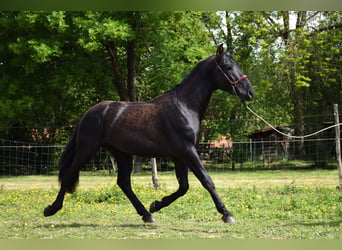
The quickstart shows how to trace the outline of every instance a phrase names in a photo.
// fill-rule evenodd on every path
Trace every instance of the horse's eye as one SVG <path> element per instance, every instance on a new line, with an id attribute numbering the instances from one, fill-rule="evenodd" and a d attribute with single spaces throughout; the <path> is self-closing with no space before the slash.
<path id="1" fill-rule="evenodd" d="M 226 64 L 226 66 L 230 65 L 230 62 L 228 58 L 224 58 L 223 62 L 225 66 Z"/>
<path id="2" fill-rule="evenodd" d="M 231 70 L 232 68 L 232 66 L 229 62 L 228 64 L 224 64 L 224 68 L 227 70 Z"/>

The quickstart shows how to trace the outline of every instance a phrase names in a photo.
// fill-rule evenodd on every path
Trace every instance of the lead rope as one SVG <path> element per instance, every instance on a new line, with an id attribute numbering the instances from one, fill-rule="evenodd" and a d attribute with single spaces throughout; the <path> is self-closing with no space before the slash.
<path id="1" fill-rule="evenodd" d="M 295 136 L 286 134 L 282 132 L 277 129 L 263 118 L 254 111 L 244 102 L 243 102 L 246 108 L 253 114 L 258 118 L 268 125 L 269 126 L 274 130 L 284 136 L 291 138 L 302 139 L 313 136 L 326 130 L 328 130 L 335 127 L 340 126 L 342 125 L 342 123 L 335 124 L 325 128 L 313 133 L 301 136 Z"/>

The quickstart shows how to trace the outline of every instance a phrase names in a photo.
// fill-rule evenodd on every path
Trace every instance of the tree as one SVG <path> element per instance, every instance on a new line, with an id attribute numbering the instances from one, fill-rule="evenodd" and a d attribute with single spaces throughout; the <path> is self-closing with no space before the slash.
<path id="1" fill-rule="evenodd" d="M 136 28 L 138 23 L 139 15 L 135 12 L 121 13 L 123 12 L 97 12 L 89 11 L 73 17 L 73 21 L 82 33 L 76 42 L 89 52 L 102 51 L 106 50 L 111 62 L 111 66 L 114 77 L 112 82 L 119 95 L 121 101 L 136 101 L 135 84 L 134 85 L 135 73 L 135 56 L 136 34 L 134 28 Z M 123 67 L 125 60 L 127 67 Z M 126 56 L 126 60 L 122 59 Z"/>
<path id="2" fill-rule="evenodd" d="M 292 66 L 288 73 L 288 78 L 293 83 L 289 86 L 294 107 L 293 120 L 296 125 L 295 128 L 298 134 L 307 134 L 316 131 L 325 126 L 328 122 L 334 120 L 321 114 L 332 114 L 333 103 L 342 103 L 341 90 L 341 83 L 342 79 L 340 74 L 341 68 L 341 46 L 340 42 L 342 37 L 341 12 L 300 12 L 296 13 L 296 25 L 295 29 L 289 31 L 288 41 L 286 45 L 287 52 L 284 57 L 284 62 Z M 298 150 L 301 155 L 307 151 L 315 152 L 316 159 L 326 159 L 329 155 L 329 147 L 323 145 L 318 143 L 315 145 L 311 144 L 307 145 L 302 141 Z M 325 166 L 326 162 L 316 161 L 317 166 Z M 326 135 L 320 134 L 315 137 L 319 138 Z"/>
<path id="3" fill-rule="evenodd" d="M 65 12 L 61 11 L 43 12 L 0 12 L 0 82 L 0 117 L 2 136 L 15 137 L 15 133 L 9 129 L 15 127 L 31 127 L 19 133 L 16 137 L 32 138 L 32 128 L 44 137 L 44 133 L 50 136 L 46 141 L 64 140 L 70 131 L 63 133 L 63 130 L 75 124 L 83 113 L 92 105 L 104 99 L 136 101 L 146 101 L 171 88 L 181 81 L 197 62 L 215 52 L 216 43 L 228 43 L 228 49 L 234 49 L 234 56 L 240 67 L 249 77 L 256 91 L 256 98 L 249 104 L 274 125 L 294 124 L 299 122 L 305 126 L 297 126 L 298 134 L 313 131 L 322 124 L 312 119 L 315 125 L 308 127 L 309 121 L 304 119 L 307 114 L 328 112 L 332 103 L 341 103 L 340 76 L 341 54 L 341 12 L 292 11 L 204 12 L 187 11 L 173 12 Z M 264 125 L 248 113 L 237 98 L 218 92 L 213 97 L 203 124 L 203 139 L 209 139 L 221 134 L 231 133 L 237 139 L 246 138 L 248 134 Z"/>
<path id="4" fill-rule="evenodd" d="M 327 112 L 331 113 L 332 102 L 341 103 L 340 85 L 341 79 L 338 73 L 341 62 L 340 50 L 341 30 L 341 12 L 283 11 L 262 12 L 258 11 L 246 12 L 221 12 L 220 16 L 223 21 L 219 22 L 221 27 L 211 29 L 216 31 L 215 41 L 221 42 L 228 41 L 234 49 L 234 55 L 240 66 L 249 77 L 256 91 L 256 98 L 249 104 L 274 125 L 309 124 L 309 120 L 304 122 L 303 117 L 314 113 L 322 114 Z M 209 125 L 211 129 L 216 127 L 223 128 L 234 135 L 241 134 L 233 128 L 243 119 L 244 123 L 239 127 L 243 131 L 252 131 L 265 125 L 244 112 L 240 112 L 240 104 L 232 100 L 228 100 L 223 100 L 215 104 L 221 111 L 223 107 L 230 107 L 234 112 L 222 112 L 225 121 L 236 121 L 230 125 Z M 322 127 L 322 123 L 316 121 L 312 127 L 304 126 L 297 130 L 297 134 L 305 134 Z M 224 106 L 222 102 L 229 102 L 229 106 Z M 215 116 L 208 119 L 215 120 Z"/>
<path id="5" fill-rule="evenodd" d="M 291 104 L 287 100 L 288 96 L 286 90 L 280 81 L 281 76 L 278 71 L 276 66 L 280 63 L 278 58 L 281 51 L 281 46 L 278 41 L 281 25 L 273 19 L 279 18 L 279 12 L 219 12 L 221 21 L 215 23 L 211 30 L 216 42 L 221 43 L 227 42 L 231 46 L 227 49 L 232 51 L 236 61 L 243 71 L 247 74 L 255 89 L 256 93 L 256 97 L 250 104 L 255 109 L 264 115 L 275 124 L 288 123 L 290 119 Z M 250 113 L 246 111 L 244 107 L 236 97 L 229 96 L 218 93 L 212 100 L 205 125 L 210 130 L 209 134 L 215 135 L 230 133 L 236 141 L 248 137 L 248 134 L 264 125 L 252 117 Z M 285 114 L 282 116 L 276 115 L 280 113 Z"/>
<path id="6" fill-rule="evenodd" d="M 0 32 L 2 58 L 0 66 L 1 76 L 1 88 L 0 109 L 3 132 L 12 138 L 16 137 L 30 139 L 32 131 L 26 127 L 44 130 L 49 127 L 49 141 L 54 141 L 61 133 L 61 126 L 74 125 L 84 111 L 97 102 L 106 99 L 133 101 L 149 99 L 177 84 L 191 69 L 197 61 L 207 56 L 212 48 L 201 19 L 201 13 L 186 12 L 74 12 L 52 11 L 54 12 L 0 12 Z M 14 127 L 26 128 L 16 136 L 8 130 Z"/>
<path id="7" fill-rule="evenodd" d="M 94 102 L 113 95 L 113 91 L 108 86 L 108 77 L 107 69 L 99 58 L 100 53 L 87 53 L 77 45 L 77 33 L 69 15 L 63 12 L 0 12 L 0 19 L 1 58 L 0 69 L 1 73 L 0 114 L 2 132 L 4 137 L 26 140 L 32 140 L 32 130 L 39 134 L 39 138 L 46 142 L 54 142 L 61 136 L 65 139 L 62 130 L 67 129 L 79 119 L 81 113 L 91 106 Z"/>

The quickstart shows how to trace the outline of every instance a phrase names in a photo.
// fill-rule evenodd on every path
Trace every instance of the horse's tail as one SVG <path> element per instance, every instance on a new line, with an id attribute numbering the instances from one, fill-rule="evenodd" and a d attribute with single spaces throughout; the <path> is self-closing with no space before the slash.
<path id="1" fill-rule="evenodd" d="M 66 192 L 71 193 L 75 192 L 78 183 L 79 177 L 79 171 L 75 169 L 76 170 L 71 169 L 74 158 L 76 153 L 76 149 L 77 131 L 78 127 L 76 125 L 76 127 L 69 142 L 66 147 L 61 156 L 59 163 L 59 181 L 61 185 L 65 185 L 66 187 Z"/>

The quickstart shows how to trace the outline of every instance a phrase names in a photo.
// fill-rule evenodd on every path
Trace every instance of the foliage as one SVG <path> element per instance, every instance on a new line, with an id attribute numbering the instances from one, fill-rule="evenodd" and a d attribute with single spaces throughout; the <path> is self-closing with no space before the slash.
<path id="1" fill-rule="evenodd" d="M 298 124 L 297 129 L 299 133 L 307 133 L 315 131 L 324 125 L 317 116 L 314 118 L 304 118 L 308 114 L 325 114 L 330 113 L 334 103 L 342 104 L 340 83 L 341 79 L 340 71 L 341 59 L 341 46 L 340 42 L 342 37 L 341 14 L 340 12 L 325 12 L 321 13 L 315 12 L 312 13 L 298 13 L 298 17 L 296 27 L 289 36 L 286 44 L 286 50 L 281 60 L 285 65 L 291 65 L 284 72 L 286 77 L 291 84 L 288 84 L 289 93 L 294 106 L 293 113 L 293 120 Z M 316 124 L 316 126 L 308 126 L 305 124 Z M 315 21 L 314 17 L 318 18 Z"/>
<path id="2" fill-rule="evenodd" d="M 340 71 L 341 59 L 341 12 L 279 11 L 268 12 L 262 11 L 230 12 L 221 13 L 221 18 L 226 20 L 226 27 L 220 29 L 217 40 L 228 43 L 234 48 L 236 60 L 251 80 L 256 92 L 256 97 L 250 104 L 255 110 L 275 126 L 298 124 L 305 129 L 296 130 L 296 134 L 307 134 L 325 126 L 317 115 L 315 121 L 305 120 L 303 116 L 332 113 L 333 102 L 342 104 L 340 83 L 341 79 Z M 242 134 L 234 129 L 234 125 L 248 133 L 264 127 L 264 124 L 250 117 L 250 113 L 243 111 L 238 112 L 238 118 L 233 110 L 238 110 L 238 106 L 232 100 L 228 103 L 230 112 L 223 113 L 222 119 L 226 121 L 236 121 L 231 128 L 226 130 L 231 132 L 233 136 Z M 224 107 L 221 102 L 215 106 Z M 307 122 L 316 126 L 307 126 Z"/>
<path id="3" fill-rule="evenodd" d="M 0 13 L 1 41 L 0 51 L 2 55 L 0 67 L 1 75 L 0 110 L 2 137 L 31 140 L 31 131 L 24 131 L 14 134 L 11 128 L 21 127 L 40 128 L 49 128 L 49 142 L 64 140 L 64 129 L 74 125 L 84 111 L 97 102 L 107 99 L 117 100 L 126 98 L 128 86 L 124 86 L 131 73 L 139 92 L 138 99 L 145 100 L 171 88 L 180 81 L 196 62 L 208 55 L 209 41 L 205 32 L 199 38 L 201 14 L 189 12 L 146 13 L 124 12 L 92 12 L 4 12 Z M 135 75 L 126 66 L 128 60 L 127 47 L 132 39 L 136 39 L 135 51 L 136 55 Z M 136 20 L 133 24 L 132 17 Z M 194 30 L 195 25 L 199 28 Z"/>
<path id="4" fill-rule="evenodd" d="M 17 127 L 42 128 L 50 129 L 47 141 L 55 141 L 63 129 L 75 123 L 83 112 L 95 102 L 109 98 L 114 91 L 108 86 L 110 78 L 97 53 L 90 55 L 77 46 L 75 34 L 71 32 L 67 32 L 67 28 L 73 30 L 72 24 L 67 24 L 67 18 L 63 12 L 54 12 L 50 13 L 40 12 L 2 12 L 0 16 L 1 34 L 1 49 L 2 59 L 0 68 L 1 74 L 0 114 L 2 127 L 1 129 L 8 133 L 8 137 L 17 137 L 31 141 L 31 131 L 25 131 L 21 134 L 17 135 L 8 129 Z"/>
<path id="5" fill-rule="evenodd" d="M 299 11 L 253 11 L 213 12 L 209 11 L 147 12 L 99 12 L 93 11 L 79 12 L 57 11 L 44 12 L 30 11 L 0 12 L 0 131 L 1 137 L 24 140 L 32 140 L 32 131 L 38 131 L 45 142 L 62 142 L 67 139 L 72 128 L 80 117 L 91 105 L 106 99 L 117 100 L 146 101 L 171 88 L 184 78 L 197 62 L 215 53 L 216 44 L 225 43 L 229 49 L 234 49 L 236 61 L 249 77 L 256 91 L 256 98 L 250 104 L 255 110 L 276 126 L 297 123 L 297 134 L 307 133 L 322 127 L 322 122 L 318 120 L 306 120 L 305 115 L 330 113 L 333 102 L 342 104 L 341 95 L 341 12 Z M 245 139 L 252 132 L 265 126 L 247 112 L 237 99 L 224 93 L 217 92 L 213 98 L 203 123 L 202 139 L 212 139 L 218 135 L 230 133 L 236 139 Z M 307 126 L 308 121 L 317 126 Z"/>

